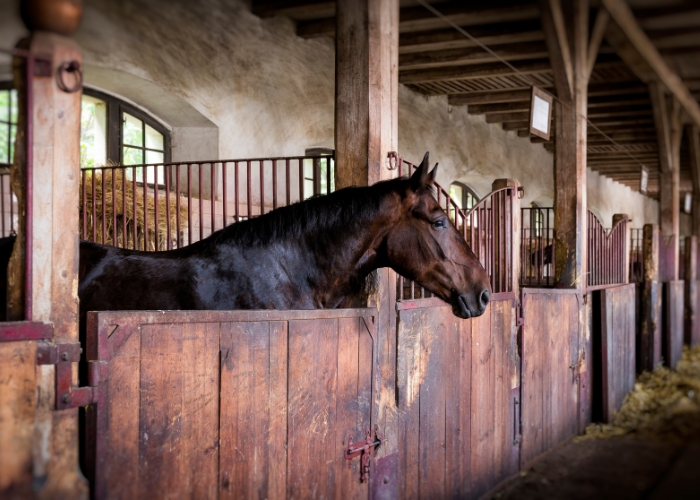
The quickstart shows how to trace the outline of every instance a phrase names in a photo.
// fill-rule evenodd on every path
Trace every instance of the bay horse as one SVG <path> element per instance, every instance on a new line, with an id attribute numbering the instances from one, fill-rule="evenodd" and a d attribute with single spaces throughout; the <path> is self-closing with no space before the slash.
<path id="1" fill-rule="evenodd" d="M 482 315 L 490 299 L 489 276 L 433 195 L 437 166 L 429 173 L 427 152 L 422 162 L 411 177 L 383 181 L 368 187 L 351 187 L 274 210 L 256 218 L 232 224 L 191 245 L 170 251 L 148 252 L 118 248 L 85 241 L 80 242 L 79 278 L 80 322 L 84 327 L 87 311 L 126 310 L 318 309 L 339 307 L 344 300 L 362 289 L 369 274 L 380 267 L 389 267 L 406 278 L 413 280 L 450 305 L 455 317 L 468 318 Z M 0 264 L 6 269 L 9 252 L 2 252 Z"/>

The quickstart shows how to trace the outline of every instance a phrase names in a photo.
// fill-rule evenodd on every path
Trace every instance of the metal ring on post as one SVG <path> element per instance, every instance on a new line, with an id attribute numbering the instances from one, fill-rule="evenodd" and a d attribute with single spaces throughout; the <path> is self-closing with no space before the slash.
<path id="1" fill-rule="evenodd" d="M 80 62 L 75 61 L 65 62 L 60 65 L 57 72 L 57 83 L 59 88 L 66 93 L 74 93 L 82 88 L 83 79 Z M 65 83 L 64 77 L 65 73 L 70 73 L 74 74 L 76 80 L 74 85 L 70 87 Z"/>

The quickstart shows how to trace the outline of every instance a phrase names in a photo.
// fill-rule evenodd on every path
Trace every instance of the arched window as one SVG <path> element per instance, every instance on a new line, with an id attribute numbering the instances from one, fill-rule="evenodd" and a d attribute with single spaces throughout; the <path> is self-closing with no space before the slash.
<path id="1" fill-rule="evenodd" d="M 18 105 L 16 90 L 13 90 L 11 82 L 0 82 L 0 164 L 7 165 L 13 162 L 15 135 L 16 137 Z"/>
<path id="2" fill-rule="evenodd" d="M 452 199 L 459 207 L 462 211 L 470 211 L 479 201 L 479 197 L 475 194 L 473 190 L 464 184 L 459 182 L 453 182 L 450 186 L 449 194 Z"/>
<path id="3" fill-rule="evenodd" d="M 544 212 L 540 210 L 540 206 L 536 203 L 532 201 L 531 206 L 532 210 L 530 210 L 531 218 L 530 223 L 531 235 L 534 237 L 540 237 L 543 235 L 544 219 Z"/>
<path id="4" fill-rule="evenodd" d="M 170 141 L 170 134 L 167 128 L 145 112 L 113 96 L 89 89 L 84 89 L 81 112 L 81 168 L 92 168 L 109 163 L 128 165 L 148 164 L 169 162 L 171 158 Z M 149 181 L 153 182 L 153 169 L 148 170 Z M 159 180 L 164 179 L 163 172 L 158 173 Z"/>

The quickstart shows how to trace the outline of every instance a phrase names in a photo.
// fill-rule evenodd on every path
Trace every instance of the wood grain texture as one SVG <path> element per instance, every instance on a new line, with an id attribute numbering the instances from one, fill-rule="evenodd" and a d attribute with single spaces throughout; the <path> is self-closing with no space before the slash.
<path id="1" fill-rule="evenodd" d="M 665 366 L 674 367 L 681 358 L 684 335 L 684 281 L 673 281 L 663 284 L 664 289 L 663 298 L 663 313 L 664 317 L 663 328 L 662 353 Z"/>
<path id="2" fill-rule="evenodd" d="M 0 343 L 0 497 L 19 498 L 31 494 L 32 462 L 32 443 L 34 431 L 34 417 L 36 406 L 36 341 L 18 341 L 14 342 Z"/>
<path id="3" fill-rule="evenodd" d="M 513 300 L 493 301 L 483 316 L 469 320 L 459 320 L 453 316 L 448 306 L 427 306 L 399 310 L 398 329 L 398 375 L 400 432 L 399 455 L 399 498 L 478 498 L 518 470 L 518 447 L 513 440 L 518 426 L 513 393 L 518 389 L 519 376 L 515 364 L 517 357 Z"/>
<path id="4" fill-rule="evenodd" d="M 625 397 L 634 387 L 636 371 L 635 348 L 635 295 L 634 284 L 601 290 L 601 326 L 600 330 L 602 353 L 602 416 L 604 422 L 611 422 L 615 412 L 620 408 Z"/>
<path id="5" fill-rule="evenodd" d="M 376 316 L 376 308 L 344 311 L 288 311 L 289 322 L 281 310 L 270 316 L 255 310 L 246 316 L 236 312 L 132 313 L 98 313 L 91 315 L 90 328 L 101 328 L 100 345 L 89 348 L 92 359 L 99 353 L 108 365 L 109 376 L 101 381 L 100 400 L 95 417 L 97 459 L 95 493 L 98 498 L 143 498 L 163 494 L 193 498 L 266 498 L 305 497 L 368 498 L 368 483 L 360 483 L 359 458 L 349 464 L 342 454 L 350 434 L 355 441 L 363 440 L 371 419 L 374 340 L 367 326 Z"/>
<path id="6" fill-rule="evenodd" d="M 547 290 L 527 289 L 524 293 L 524 312 L 526 324 L 523 328 L 522 353 L 523 362 L 522 385 L 522 430 L 521 465 L 526 465 L 539 455 L 576 434 L 579 420 L 579 388 L 578 384 L 582 353 L 578 352 L 579 336 L 579 298 L 575 292 L 564 293 Z"/>

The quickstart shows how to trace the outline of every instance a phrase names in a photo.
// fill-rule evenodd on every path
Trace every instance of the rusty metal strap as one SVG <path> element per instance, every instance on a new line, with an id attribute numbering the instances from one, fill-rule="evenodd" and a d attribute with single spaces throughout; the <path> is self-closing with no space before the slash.
<path id="1" fill-rule="evenodd" d="M 0 342 L 49 339 L 53 337 L 53 324 L 37 322 L 25 322 L 4 322 L 0 323 Z"/>

